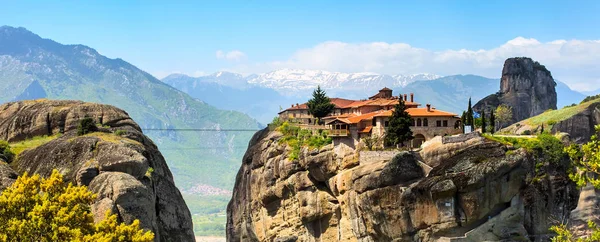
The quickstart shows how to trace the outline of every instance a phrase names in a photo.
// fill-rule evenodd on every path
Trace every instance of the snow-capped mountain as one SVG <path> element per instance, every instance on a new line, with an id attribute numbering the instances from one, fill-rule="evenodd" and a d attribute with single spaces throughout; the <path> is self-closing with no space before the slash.
<path id="1" fill-rule="evenodd" d="M 284 69 L 274 71 L 262 74 L 248 79 L 248 83 L 259 86 L 273 89 L 283 94 L 288 94 L 306 90 L 311 90 L 319 85 L 325 89 L 334 89 L 339 91 L 362 90 L 379 89 L 383 87 L 403 87 L 415 81 L 422 80 L 432 80 L 442 77 L 437 75 L 431 74 L 397 75 L 392 76 L 374 73 L 363 72 L 359 73 L 346 73 L 315 70 Z"/>

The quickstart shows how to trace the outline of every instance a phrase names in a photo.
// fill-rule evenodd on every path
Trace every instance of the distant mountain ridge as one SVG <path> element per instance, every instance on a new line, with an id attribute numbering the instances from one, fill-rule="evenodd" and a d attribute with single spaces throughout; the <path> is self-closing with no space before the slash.
<path id="1" fill-rule="evenodd" d="M 338 97 L 354 99 L 363 99 L 375 93 L 384 86 L 394 89 L 394 95 L 405 93 L 414 93 L 416 101 L 422 104 L 429 103 L 440 109 L 449 111 L 459 114 L 466 108 L 469 96 L 474 103 L 486 96 L 497 91 L 501 80 L 474 75 L 457 75 L 441 77 L 433 74 L 398 75 L 393 76 L 370 73 L 340 73 L 323 71 L 283 69 L 267 73 L 250 75 L 245 77 L 241 74 L 226 72 L 218 72 L 210 75 L 198 77 L 191 77 L 181 74 L 173 74 L 161 80 L 166 83 L 214 106 L 225 109 L 230 109 L 246 113 L 264 123 L 268 122 L 282 109 L 288 108 L 292 104 L 306 102 L 310 97 L 311 92 L 318 85 L 325 89 L 330 97 Z M 580 102 L 585 96 L 569 88 L 566 84 L 557 81 L 558 108 Z"/>
<path id="2" fill-rule="evenodd" d="M 142 128 L 159 130 L 146 132 L 158 145 L 165 156 L 174 174 L 177 185 L 182 189 L 190 188 L 202 183 L 222 188 L 230 188 L 236 175 L 231 168 L 235 169 L 252 134 L 248 132 L 182 132 L 160 131 L 160 129 L 258 129 L 262 127 L 257 121 L 239 112 L 220 110 L 188 95 L 162 82 L 151 75 L 120 59 L 111 59 L 101 55 L 95 49 L 82 45 L 64 45 L 41 37 L 25 29 L 2 26 L 0 30 L 0 93 L 0 103 L 28 99 L 46 98 L 53 99 L 70 99 L 114 105 L 126 111 L 137 120 Z"/>

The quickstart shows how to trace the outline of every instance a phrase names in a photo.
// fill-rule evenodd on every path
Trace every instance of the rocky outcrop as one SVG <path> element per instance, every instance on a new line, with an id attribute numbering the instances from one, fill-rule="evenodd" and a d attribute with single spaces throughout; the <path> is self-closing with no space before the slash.
<path id="1" fill-rule="evenodd" d="M 564 120 L 558 122 L 552 126 L 552 132 L 555 133 L 559 132 L 568 133 L 571 140 L 577 143 L 582 143 L 589 142 L 591 136 L 595 134 L 594 126 L 600 124 L 600 102 L 596 102 L 591 104 L 586 108 L 572 116 Z"/>
<path id="2" fill-rule="evenodd" d="M 108 209 L 118 215 L 120 220 L 129 223 L 136 219 L 140 219 L 141 227 L 154 231 L 156 241 L 194 241 L 191 217 L 190 213 L 179 191 L 174 184 L 172 175 L 163 157 L 154 143 L 142 133 L 138 125 L 122 110 L 111 106 L 73 101 L 59 101 L 37 100 L 9 103 L 0 106 L 0 138 L 15 143 L 45 136 L 50 137 L 45 143 L 33 144 L 17 156 L 10 165 L 0 164 L 0 185 L 4 186 L 18 175 L 25 172 L 49 176 L 54 168 L 60 171 L 67 181 L 86 186 L 98 196 L 92 207 L 96 221 L 102 219 Z M 80 119 L 90 116 L 98 125 L 98 132 L 77 136 L 77 128 Z"/>
<path id="3" fill-rule="evenodd" d="M 541 114 L 539 117 L 537 116 L 531 119 L 542 120 L 548 120 L 543 123 L 528 119 L 514 124 L 499 131 L 500 133 L 507 134 L 523 134 L 527 132 L 534 134 L 540 133 L 543 125 L 545 130 L 555 134 L 559 133 L 563 133 L 565 138 L 571 142 L 582 144 L 590 141 L 590 138 L 595 132 L 594 126 L 600 124 L 600 100 L 595 100 L 580 104 L 574 107 L 566 107 L 562 109 Z M 555 114 L 560 112 L 563 114 Z"/>
<path id="4" fill-rule="evenodd" d="M 566 218 L 577 202 L 577 189 L 565 173 L 566 163 L 556 164 L 543 163 L 536 168 L 536 160 L 532 154 L 522 149 L 517 150 L 474 135 L 465 140 L 459 139 L 437 139 L 426 144 L 422 152 L 400 152 L 391 159 L 366 160 L 360 154 L 340 153 L 337 147 L 327 146 L 321 149 L 303 149 L 296 160 L 288 159 L 291 148 L 281 141 L 282 135 L 275 131 L 262 130 L 253 137 L 237 176 L 233 196 L 228 206 L 227 241 L 464 241 L 540 239 L 546 236 L 548 228 L 554 220 L 549 218 Z M 367 157 L 379 157 L 370 153 Z"/>
<path id="5" fill-rule="evenodd" d="M 489 114 L 491 110 L 502 104 L 512 107 L 513 116 L 512 120 L 509 124 L 537 115 L 549 109 L 557 109 L 557 96 L 555 88 L 556 84 L 552 77 L 551 73 L 542 65 L 530 58 L 521 57 L 510 58 L 505 61 L 501 76 L 500 90 L 498 93 L 490 95 L 476 103 L 473 108 L 477 112 L 484 110 Z"/>

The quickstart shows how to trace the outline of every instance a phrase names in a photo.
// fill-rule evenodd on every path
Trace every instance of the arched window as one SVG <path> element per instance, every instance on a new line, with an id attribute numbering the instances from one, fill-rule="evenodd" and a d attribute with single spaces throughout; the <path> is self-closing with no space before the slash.
<path id="1" fill-rule="evenodd" d="M 415 126 L 415 120 L 411 118 L 412 126 Z"/>
<path id="2" fill-rule="evenodd" d="M 422 126 L 422 122 L 420 118 L 418 118 L 417 121 L 417 126 Z"/>
<path id="3" fill-rule="evenodd" d="M 427 118 L 424 118 L 423 121 L 423 126 L 428 126 L 428 122 Z"/>

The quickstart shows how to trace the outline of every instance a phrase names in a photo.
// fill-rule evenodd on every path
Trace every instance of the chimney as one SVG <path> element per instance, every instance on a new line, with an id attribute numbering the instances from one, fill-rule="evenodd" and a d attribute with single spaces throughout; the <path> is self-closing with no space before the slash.
<path id="1" fill-rule="evenodd" d="M 414 102 L 414 93 L 410 93 L 410 102 Z"/>
<path id="2" fill-rule="evenodd" d="M 296 104 L 297 108 L 299 105 L 297 102 Z"/>
<path id="3" fill-rule="evenodd" d="M 407 94 L 404 94 L 404 100 L 406 103 L 407 99 Z"/>
<path id="4" fill-rule="evenodd" d="M 429 104 L 426 105 L 427 109 L 427 112 L 431 112 L 431 105 Z"/>

